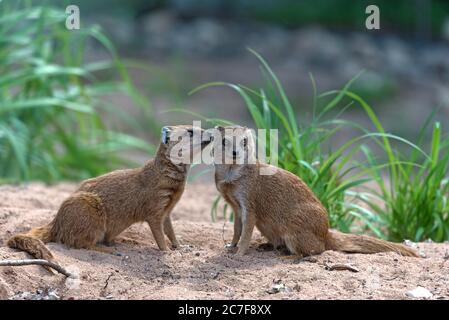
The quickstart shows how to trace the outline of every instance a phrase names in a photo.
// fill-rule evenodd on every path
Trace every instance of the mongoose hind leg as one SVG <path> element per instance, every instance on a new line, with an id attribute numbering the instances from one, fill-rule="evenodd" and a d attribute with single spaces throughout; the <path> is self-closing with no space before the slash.
<path id="1" fill-rule="evenodd" d="M 121 236 L 117 239 L 117 242 L 124 243 L 133 244 L 131 245 L 136 245 L 143 244 L 137 240 L 136 240 L 132 238 Z"/>
<path id="2" fill-rule="evenodd" d="M 258 251 L 273 251 L 275 250 L 286 255 L 290 254 L 290 252 L 287 247 L 283 244 L 276 245 L 276 247 L 273 243 L 269 242 L 265 242 L 267 243 L 262 243 L 258 245 L 257 250 Z"/>
<path id="3" fill-rule="evenodd" d="M 101 244 L 104 246 L 98 246 L 98 245 L 90 249 L 100 252 L 107 253 L 109 253 L 115 255 L 119 255 L 119 249 L 117 246 L 120 244 L 126 244 L 137 245 L 142 244 L 142 243 L 138 241 L 131 238 L 121 236 L 119 237 L 111 240 L 105 239 Z"/>
<path id="4" fill-rule="evenodd" d="M 313 233 L 311 232 L 302 232 L 304 233 L 289 234 L 284 236 L 284 239 L 286 246 L 291 253 L 298 256 L 303 257 L 320 254 L 325 251 L 325 242 Z"/>
<path id="5" fill-rule="evenodd" d="M 95 194 L 87 192 L 77 192 L 63 202 L 53 222 L 51 231 L 55 241 L 66 244 L 68 247 L 89 249 L 95 247 L 97 243 L 103 240 L 106 232 L 106 215 L 100 198 Z"/>
<path id="6" fill-rule="evenodd" d="M 117 243 L 115 239 L 109 240 L 104 239 L 104 241 L 102 242 L 105 246 L 110 247 L 114 247 Z"/>
<path id="7" fill-rule="evenodd" d="M 272 243 L 266 242 L 267 243 L 262 243 L 258 245 L 256 250 L 259 251 L 263 252 L 266 251 L 274 251 L 275 249 L 274 245 Z"/>
<path id="8" fill-rule="evenodd" d="M 298 252 L 293 252 L 285 245 L 280 245 L 282 246 L 278 246 L 276 249 L 280 255 L 279 258 L 285 260 L 300 260 L 304 258 L 304 256 L 302 253 Z"/>
<path id="9" fill-rule="evenodd" d="M 103 253 L 110 254 L 114 254 L 114 256 L 116 252 L 115 251 L 113 248 L 105 247 L 97 245 L 95 245 L 88 248 L 87 249 Z"/>

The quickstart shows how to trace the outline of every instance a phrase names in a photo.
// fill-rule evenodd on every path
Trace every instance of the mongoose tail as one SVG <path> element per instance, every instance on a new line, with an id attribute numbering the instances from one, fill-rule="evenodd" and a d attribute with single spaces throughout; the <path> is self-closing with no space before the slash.
<path id="1" fill-rule="evenodd" d="M 51 226 L 53 225 L 49 224 L 44 226 L 35 228 L 26 233 L 18 234 L 10 238 L 7 243 L 9 247 L 18 249 L 24 251 L 28 253 L 37 259 L 44 259 L 49 261 L 53 261 L 54 257 L 48 248 L 43 244 L 51 241 Z"/>
<path id="2" fill-rule="evenodd" d="M 418 253 L 413 249 L 402 244 L 394 243 L 368 236 L 343 233 L 335 230 L 329 230 L 326 242 L 326 249 L 351 253 L 364 253 L 395 252 L 403 256 L 419 257 Z"/>

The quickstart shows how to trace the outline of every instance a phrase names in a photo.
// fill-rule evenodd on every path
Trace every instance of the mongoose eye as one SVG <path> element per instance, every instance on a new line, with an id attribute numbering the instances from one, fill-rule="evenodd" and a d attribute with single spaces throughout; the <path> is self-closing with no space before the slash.
<path id="1" fill-rule="evenodd" d="M 192 129 L 188 129 L 187 131 L 190 137 L 193 137 L 193 130 Z"/>

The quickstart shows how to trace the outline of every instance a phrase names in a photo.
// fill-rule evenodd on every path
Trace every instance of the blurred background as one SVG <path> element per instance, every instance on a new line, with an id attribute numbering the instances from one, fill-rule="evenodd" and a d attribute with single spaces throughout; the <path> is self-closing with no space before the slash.
<path id="1" fill-rule="evenodd" d="M 352 88 L 372 105 L 387 130 L 410 139 L 415 139 L 416 130 L 431 111 L 441 106 L 440 116 L 444 129 L 449 123 L 449 2 L 442 0 L 413 0 L 375 1 L 331 0 L 325 1 L 305 0 L 153 0 L 109 1 L 106 7 L 102 1 L 71 1 L 79 5 L 83 24 L 100 24 L 124 57 L 135 59 L 151 65 L 154 71 L 131 71 L 138 86 L 151 100 L 157 118 L 163 123 L 182 122 L 191 118 L 161 112 L 174 108 L 184 108 L 209 117 L 223 118 L 243 124 L 252 125 L 251 117 L 241 98 L 231 90 L 215 87 L 189 97 L 187 93 L 197 86 L 210 81 L 224 81 L 256 87 L 264 81 L 259 71 L 258 62 L 245 48 L 250 47 L 262 55 L 277 74 L 300 117 L 310 112 L 313 89 L 309 73 L 315 77 L 318 93 L 339 88 L 362 70 L 366 71 Z M 365 25 L 365 8 L 372 3 L 380 7 L 381 30 L 366 30 Z M 355 107 L 346 113 L 349 118 L 357 119 L 360 115 Z M 92 60 L 103 52 L 92 47 Z"/>
<path id="2" fill-rule="evenodd" d="M 0 3 L 0 10 L 8 7 L 10 12 L 3 15 L 11 17 L 14 11 L 26 7 L 51 6 L 64 12 L 67 5 L 75 4 L 80 8 L 81 30 L 70 31 L 74 36 L 93 26 L 98 26 L 116 50 L 128 72 L 127 76 L 139 94 L 145 110 L 135 106 L 136 100 L 118 90 L 111 90 L 103 99 L 115 104 L 117 117 L 111 117 L 109 113 L 101 117 L 107 125 L 156 144 L 159 126 L 190 121 L 198 118 L 172 109 L 182 109 L 198 113 L 206 117 L 226 119 L 244 125 L 253 126 L 252 118 L 240 95 L 226 88 L 211 88 L 189 96 L 189 91 L 202 84 L 213 81 L 223 81 L 257 87 L 264 82 L 257 59 L 246 48 L 252 48 L 265 58 L 282 82 L 299 118 L 304 119 L 310 116 L 314 90 L 310 75 L 315 79 L 318 93 L 340 88 L 362 70 L 363 74 L 351 88 L 371 104 L 386 130 L 405 138 L 413 140 L 429 113 L 438 109 L 437 117 L 445 131 L 449 124 L 449 2 L 442 0 L 355 1 L 351 0 L 160 0 L 100 1 L 94 0 L 52 1 L 15 1 L 5 0 Z M 94 37 L 83 46 L 83 61 L 90 63 L 111 59 L 111 51 L 108 45 Z M 376 4 L 380 9 L 380 30 L 366 30 L 366 6 Z M 360 108 L 349 108 L 344 116 L 370 128 L 371 123 Z M 122 155 L 141 164 L 148 156 L 148 148 L 143 151 L 139 149 L 126 150 Z M 138 124 L 124 125 L 125 116 L 131 116 Z M 96 76 L 101 80 L 112 78 L 111 74 L 98 72 Z M 341 142 L 346 136 L 336 136 Z M 86 176 L 98 173 L 92 170 Z"/>

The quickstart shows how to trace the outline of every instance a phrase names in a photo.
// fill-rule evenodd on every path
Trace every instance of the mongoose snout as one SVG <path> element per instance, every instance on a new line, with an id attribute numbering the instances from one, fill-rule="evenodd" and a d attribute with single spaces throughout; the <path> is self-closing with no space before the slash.
<path id="1" fill-rule="evenodd" d="M 254 163 L 255 157 L 253 150 L 255 150 L 254 140 L 251 140 L 245 133 L 246 131 L 251 132 L 247 127 L 239 127 L 237 131 L 235 127 L 224 127 L 218 126 L 214 129 L 218 131 L 220 140 L 214 142 L 215 144 L 214 148 L 218 151 L 215 159 L 215 163 L 235 164 Z"/>

